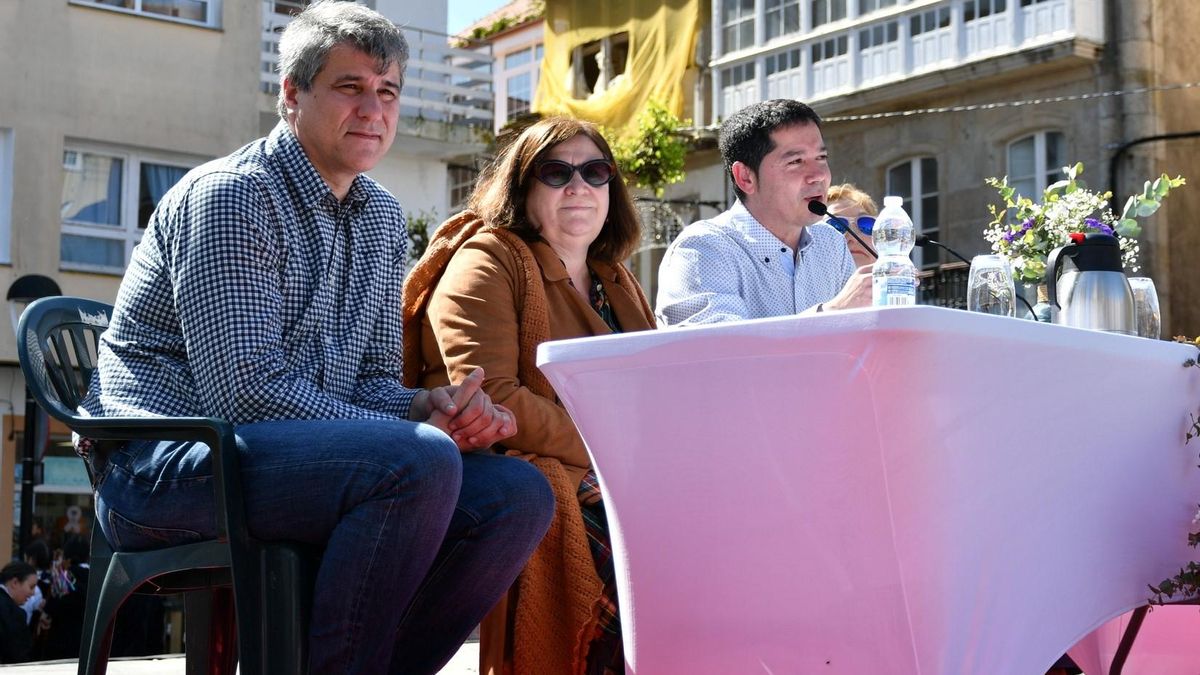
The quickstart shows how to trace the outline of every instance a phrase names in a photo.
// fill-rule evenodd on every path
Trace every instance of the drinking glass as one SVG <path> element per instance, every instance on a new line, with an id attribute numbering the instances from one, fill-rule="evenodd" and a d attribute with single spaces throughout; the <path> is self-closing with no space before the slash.
<path id="1" fill-rule="evenodd" d="M 1015 316 L 1015 287 L 1008 261 L 1000 255 L 979 255 L 972 259 L 969 273 L 967 295 L 967 309 L 972 311 L 1011 317 Z"/>
<path id="2" fill-rule="evenodd" d="M 1132 277 L 1128 279 L 1134 300 L 1136 323 L 1136 331 L 1138 336 L 1154 339 L 1160 339 L 1161 319 L 1158 297 L 1153 280 L 1148 277 Z"/>

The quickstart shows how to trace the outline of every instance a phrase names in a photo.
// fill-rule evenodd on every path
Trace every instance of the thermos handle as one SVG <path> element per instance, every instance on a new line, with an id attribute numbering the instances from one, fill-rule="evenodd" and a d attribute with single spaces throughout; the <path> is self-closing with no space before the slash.
<path id="1" fill-rule="evenodd" d="M 1061 255 L 1073 256 L 1078 253 L 1076 244 L 1069 244 L 1056 248 L 1051 252 L 1046 265 L 1046 281 L 1048 296 L 1048 302 L 1054 309 L 1062 309 L 1057 300 L 1057 295 L 1056 291 L 1058 272 L 1061 262 Z"/>

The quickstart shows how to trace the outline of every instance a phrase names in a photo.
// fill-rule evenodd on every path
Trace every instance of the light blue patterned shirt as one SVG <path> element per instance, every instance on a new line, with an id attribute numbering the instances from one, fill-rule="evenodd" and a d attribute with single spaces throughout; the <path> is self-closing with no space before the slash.
<path id="1" fill-rule="evenodd" d="M 794 256 L 788 246 L 770 232 L 738 201 L 728 210 L 709 220 L 699 221 L 687 227 L 668 249 L 660 267 L 656 312 L 659 326 L 712 323 L 735 320 L 793 315 L 832 299 L 853 275 L 855 266 L 842 234 L 825 222 L 807 226 L 801 235 L 798 254 Z"/>

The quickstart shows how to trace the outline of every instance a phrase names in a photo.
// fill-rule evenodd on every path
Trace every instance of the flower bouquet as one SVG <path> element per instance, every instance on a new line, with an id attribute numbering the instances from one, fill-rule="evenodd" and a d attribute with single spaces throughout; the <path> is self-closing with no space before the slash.
<path id="1" fill-rule="evenodd" d="M 1186 184 L 1183 177 L 1170 178 L 1166 173 L 1152 182 L 1146 181 L 1143 192 L 1128 199 L 1119 218 L 1109 208 L 1110 191 L 1096 192 L 1088 189 L 1079 178 L 1083 171 L 1082 162 L 1062 169 L 1068 178 L 1050 185 L 1045 189 L 1040 203 L 1017 193 L 1006 179 L 987 178 L 986 183 L 998 191 L 1004 205 L 989 205 L 993 219 L 984 230 L 984 238 L 992 244 L 992 250 L 1008 259 L 1012 267 L 1014 279 L 1021 282 L 1039 284 L 1044 282 L 1046 261 L 1050 252 L 1057 247 L 1070 243 L 1069 234 L 1073 232 L 1098 232 L 1116 236 L 1121 248 L 1123 265 L 1128 272 L 1137 272 L 1140 248 L 1136 239 L 1141 230 L 1137 220 L 1154 214 L 1170 190 Z"/>

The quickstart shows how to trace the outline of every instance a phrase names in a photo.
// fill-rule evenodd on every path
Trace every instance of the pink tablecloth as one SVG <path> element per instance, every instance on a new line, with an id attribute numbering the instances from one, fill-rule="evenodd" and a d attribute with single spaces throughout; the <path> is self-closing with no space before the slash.
<path id="1" fill-rule="evenodd" d="M 582 431 L 605 489 L 614 542 L 629 672 L 633 674 L 815 673 L 956 675 L 1039 674 L 1095 627 L 1146 600 L 1146 584 L 1166 577 L 1190 557 L 1185 538 L 1200 492 L 1195 450 L 1182 444 L 1190 413 L 1200 400 L 1199 371 L 1181 366 L 1196 351 L 1186 346 L 929 307 L 858 311 L 548 343 L 539 349 L 539 361 Z"/>

